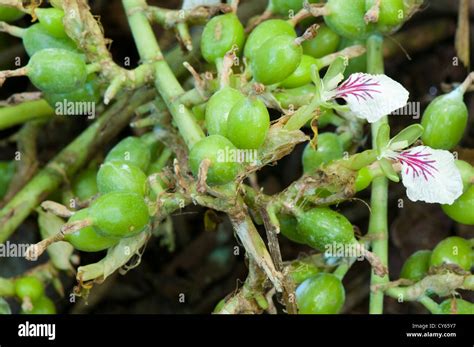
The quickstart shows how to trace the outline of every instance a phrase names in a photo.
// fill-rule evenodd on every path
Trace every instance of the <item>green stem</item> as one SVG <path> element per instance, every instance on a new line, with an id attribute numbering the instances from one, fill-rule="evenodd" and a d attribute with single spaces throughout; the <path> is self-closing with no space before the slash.
<path id="1" fill-rule="evenodd" d="M 191 51 L 193 48 L 192 42 L 192 38 L 189 29 L 188 24 L 184 22 L 181 22 L 176 24 L 176 31 L 181 40 L 181 41 L 188 51 Z"/>
<path id="2" fill-rule="evenodd" d="M 372 251 L 381 261 L 383 265 L 388 266 L 388 235 L 387 214 L 388 182 L 385 177 L 379 177 L 374 179 L 372 183 L 371 200 L 371 212 L 369 224 L 368 234 L 375 237 L 372 242 Z M 384 71 L 384 67 L 382 47 L 383 43 L 383 37 L 379 35 L 372 35 L 367 42 L 367 72 L 374 74 L 382 74 Z M 384 294 L 381 290 L 376 292 L 371 292 L 370 299 L 370 307 L 369 312 L 372 314 L 379 314 L 383 313 L 383 306 Z M 372 147 L 377 150 L 377 145 L 375 141 L 376 135 L 380 126 L 389 122 L 386 116 L 371 125 L 372 138 L 373 140 Z M 371 275 L 371 285 L 375 285 L 388 282 L 389 276 L 380 277 L 373 273 Z"/>
<path id="3" fill-rule="evenodd" d="M 426 296 L 422 296 L 418 301 L 427 309 L 433 314 L 437 314 L 441 313 L 441 311 L 439 305 L 433 300 L 430 297 Z"/>
<path id="4" fill-rule="evenodd" d="M 100 71 L 102 67 L 101 63 L 92 63 L 94 64 L 89 64 L 86 66 L 87 74 L 91 74 Z"/>
<path id="5" fill-rule="evenodd" d="M 342 280 L 353 264 L 355 260 L 356 259 L 353 259 L 349 260 L 345 260 L 333 271 L 333 275 L 334 275 L 341 280 Z"/>
<path id="6" fill-rule="evenodd" d="M 451 272 L 447 272 L 434 275 L 429 275 L 417 282 L 408 286 L 400 286 L 400 283 L 386 283 L 372 288 L 372 292 L 384 291 L 386 295 L 397 299 L 400 301 L 420 301 L 423 296 L 435 294 L 439 297 L 445 297 L 450 295 L 459 289 L 468 290 L 474 290 L 474 275 L 462 275 Z"/>
<path id="7" fill-rule="evenodd" d="M 12 106 L 0 107 L 0 130 L 8 128 L 25 122 L 30 120 L 42 118 L 48 118 L 54 116 L 54 111 L 48 103 L 44 100 L 34 100 L 25 102 Z"/>
<path id="8" fill-rule="evenodd" d="M 333 53 L 327 55 L 317 59 L 317 65 L 319 70 L 330 65 L 332 63 L 339 57 L 345 57 L 349 59 L 357 58 L 365 53 L 365 48 L 361 45 L 354 45 Z"/>
<path id="9" fill-rule="evenodd" d="M 410 290 L 412 290 L 412 287 L 396 287 L 390 288 L 385 292 L 386 295 L 396 299 L 400 302 L 409 301 L 417 301 L 421 303 L 424 307 L 434 314 L 440 314 L 440 309 L 438 304 L 428 296 L 426 294 L 422 294 L 418 297 L 414 298 L 410 296 Z"/>
<path id="10" fill-rule="evenodd" d="M 151 163 L 149 168 L 148 169 L 148 174 L 150 175 L 152 174 L 161 172 L 162 170 L 166 165 L 173 154 L 172 150 L 168 148 L 164 148 L 159 157 L 152 163 Z"/>
<path id="11" fill-rule="evenodd" d="M 18 38 L 22 38 L 25 32 L 25 29 L 23 28 L 11 25 L 5 22 L 1 22 L 0 20 L 0 32 L 4 32 L 10 34 L 10 35 Z"/>
<path id="12" fill-rule="evenodd" d="M 155 86 L 165 102 L 172 115 L 181 135 L 189 148 L 204 137 L 204 133 L 195 120 L 191 111 L 175 99 L 185 92 L 184 91 L 163 56 L 145 12 L 147 5 L 144 0 L 123 0 L 122 2 L 128 16 L 128 21 L 141 59 L 146 63 L 153 63 L 155 71 Z"/>
<path id="13" fill-rule="evenodd" d="M 153 97 L 153 93 L 147 90 L 141 89 L 135 92 L 132 97 L 124 96 L 104 113 L 100 118 L 64 149 L 37 174 L 29 182 L 0 212 L 0 242 L 4 242 L 38 205 L 51 193 L 56 190 L 64 179 L 69 178 L 79 170 L 89 158 L 96 154 L 101 147 L 120 132 L 128 123 L 135 113 L 135 108 L 148 101 Z"/>
<path id="14" fill-rule="evenodd" d="M 178 100 L 181 103 L 187 107 L 191 107 L 202 103 L 206 101 L 205 97 L 204 99 L 202 94 L 198 89 L 194 88 L 187 91 L 180 96 Z M 209 96 L 211 95 L 205 95 L 205 96 Z M 207 90 L 206 93 L 207 94 Z"/>
<path id="15" fill-rule="evenodd" d="M 314 117 L 314 112 L 320 107 L 321 101 L 317 98 L 313 98 L 310 104 L 300 107 L 288 121 L 284 127 L 287 131 L 297 130 L 301 128 L 309 121 Z"/>

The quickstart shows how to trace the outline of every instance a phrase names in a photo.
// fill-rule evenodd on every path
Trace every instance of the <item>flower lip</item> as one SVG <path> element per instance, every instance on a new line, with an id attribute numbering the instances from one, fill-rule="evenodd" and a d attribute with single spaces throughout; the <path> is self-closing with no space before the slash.
<path id="1" fill-rule="evenodd" d="M 436 162 L 436 160 L 432 159 L 432 153 L 424 153 L 420 150 L 416 151 L 416 153 L 413 153 L 409 150 L 400 153 L 397 158 L 399 162 L 403 165 L 405 164 L 405 173 L 409 174 L 411 169 L 413 177 L 423 175 L 424 179 L 428 180 L 429 177 L 434 178 L 434 172 L 437 172 L 438 170 L 434 165 Z"/>
<path id="2" fill-rule="evenodd" d="M 336 94 L 335 98 L 346 98 L 350 95 L 355 96 L 358 101 L 361 99 L 364 101 L 368 98 L 373 98 L 373 95 L 370 93 L 381 93 L 380 87 L 380 83 L 374 80 L 370 75 L 362 74 L 353 74 L 337 88 Z"/>
<path id="3" fill-rule="evenodd" d="M 462 194 L 463 188 L 462 179 L 459 171 L 455 164 L 454 157 L 449 151 L 433 149 L 427 146 L 418 146 L 399 152 L 387 149 L 382 153 L 381 157 L 391 159 L 399 163 L 401 167 L 402 183 L 407 189 L 407 195 L 410 200 L 415 201 L 423 201 L 430 203 L 451 204 Z"/>
<path id="4" fill-rule="evenodd" d="M 359 118 L 364 119 L 371 123 L 375 122 L 384 116 L 406 105 L 409 94 L 407 90 L 400 84 L 387 76 L 382 74 L 376 75 L 361 73 L 350 74 L 349 78 L 335 89 L 329 91 L 325 91 L 324 95 L 329 99 L 334 98 L 343 98 L 346 102 L 352 112 Z"/>

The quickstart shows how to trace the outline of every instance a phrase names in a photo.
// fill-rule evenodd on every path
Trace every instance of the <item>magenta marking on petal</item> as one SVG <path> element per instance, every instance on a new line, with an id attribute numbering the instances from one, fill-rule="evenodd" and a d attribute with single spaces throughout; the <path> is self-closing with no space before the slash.
<path id="1" fill-rule="evenodd" d="M 335 97 L 345 98 L 351 95 L 355 97 L 359 103 L 361 98 L 364 102 L 368 98 L 373 99 L 373 93 L 381 93 L 381 91 L 373 87 L 380 87 L 380 83 L 375 80 L 369 76 L 360 74 L 355 77 L 352 75 L 344 82 L 337 88 L 336 95 Z"/>
<path id="2" fill-rule="evenodd" d="M 423 153 L 420 151 L 413 153 L 409 151 L 405 151 L 400 153 L 397 157 L 398 161 L 402 164 L 406 164 L 407 165 L 405 173 L 408 174 L 410 170 L 414 170 L 412 174 L 413 178 L 423 175 L 424 179 L 428 182 L 429 176 L 434 179 L 434 172 L 437 172 L 439 170 L 432 164 L 436 163 L 436 160 L 430 159 L 432 155 L 431 153 Z"/>

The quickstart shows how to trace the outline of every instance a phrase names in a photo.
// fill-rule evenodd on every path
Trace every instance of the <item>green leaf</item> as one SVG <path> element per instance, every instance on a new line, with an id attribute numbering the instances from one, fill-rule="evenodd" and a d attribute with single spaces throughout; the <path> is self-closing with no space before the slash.
<path id="1" fill-rule="evenodd" d="M 393 150 L 400 150 L 406 148 L 412 144 L 420 138 L 424 131 L 424 128 L 419 124 L 412 124 L 401 131 L 395 136 L 394 136 L 390 142 L 389 148 Z M 402 143 L 406 145 L 400 148 L 401 144 L 396 143 Z"/>
<path id="2" fill-rule="evenodd" d="M 297 144 L 307 141 L 309 137 L 299 130 L 287 130 L 283 128 L 279 128 L 271 127 L 269 131 L 265 142 L 258 152 L 258 167 L 262 167 L 278 160 L 292 152 Z"/>
<path id="3" fill-rule="evenodd" d="M 388 159 L 384 158 L 382 158 L 382 159 L 378 161 L 383 172 L 385 176 L 389 179 L 394 182 L 398 182 L 401 180 L 400 179 L 397 173 L 393 168 L 392 164 Z"/>
<path id="4" fill-rule="evenodd" d="M 150 236 L 149 229 L 131 237 L 121 239 L 118 244 L 108 249 L 106 256 L 101 260 L 95 263 L 89 264 L 78 268 L 78 276 L 84 281 L 88 281 L 96 279 L 104 280 L 116 271 L 120 269 L 129 263 L 130 259 L 136 255 L 141 255 L 140 251 L 146 243 Z M 127 269 L 131 269 L 135 265 L 127 265 Z M 135 263 L 136 267 L 140 261 L 140 256 L 139 258 Z"/>
<path id="5" fill-rule="evenodd" d="M 0 315 L 7 315 L 12 313 L 9 305 L 5 299 L 1 297 L 0 298 Z"/>
<path id="6" fill-rule="evenodd" d="M 344 78 L 344 75 L 343 75 L 347 65 L 347 58 L 341 56 L 337 58 L 332 62 L 327 71 L 323 79 L 323 84 L 326 91 L 334 90 L 338 85 Z"/>
<path id="7" fill-rule="evenodd" d="M 348 168 L 352 170 L 359 170 L 362 168 L 371 164 L 377 160 L 377 153 L 373 150 L 367 150 L 365 151 L 351 156 L 346 160 L 342 160 L 341 162 L 343 166 Z"/>
<path id="8" fill-rule="evenodd" d="M 390 150 L 395 151 L 399 151 L 404 149 L 408 147 L 409 146 L 407 141 L 403 141 L 395 142 L 391 141 L 388 147 L 389 147 Z"/>
<path id="9" fill-rule="evenodd" d="M 379 156 L 385 150 L 387 146 L 390 141 L 390 129 L 389 125 L 384 123 L 379 128 L 379 129 L 377 133 L 376 142 L 378 154 Z"/>

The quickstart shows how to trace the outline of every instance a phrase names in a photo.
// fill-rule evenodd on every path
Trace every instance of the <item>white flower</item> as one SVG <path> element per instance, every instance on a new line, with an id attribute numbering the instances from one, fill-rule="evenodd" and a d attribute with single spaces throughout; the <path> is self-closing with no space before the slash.
<path id="1" fill-rule="evenodd" d="M 455 164 L 454 157 L 449 151 L 433 149 L 427 146 L 418 146 L 398 153 L 392 150 L 387 150 L 382 156 L 396 161 L 400 163 L 402 167 L 401 172 L 403 185 L 407 188 L 407 195 L 410 200 L 415 201 L 423 201 L 429 203 L 451 204 L 462 194 L 463 186 L 460 173 Z"/>
<path id="2" fill-rule="evenodd" d="M 375 75 L 360 73 L 356 73 L 349 76 L 350 77 L 334 90 L 325 95 L 335 98 L 343 98 L 352 112 L 359 118 L 365 119 L 370 123 L 376 122 L 385 115 L 387 115 L 396 110 L 406 105 L 409 95 L 409 93 L 402 85 L 383 74 Z"/>
<path id="3" fill-rule="evenodd" d="M 182 9 L 192 9 L 199 6 L 215 6 L 220 4 L 222 2 L 219 0 L 184 0 L 183 2 Z"/>

